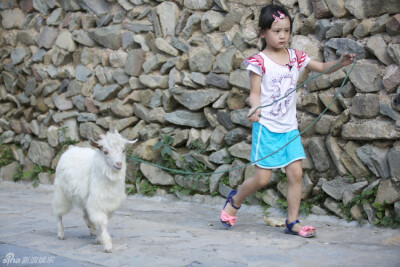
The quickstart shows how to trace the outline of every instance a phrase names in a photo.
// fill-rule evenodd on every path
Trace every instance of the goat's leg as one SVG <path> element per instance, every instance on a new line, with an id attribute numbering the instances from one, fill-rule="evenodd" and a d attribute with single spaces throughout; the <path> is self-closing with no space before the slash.
<path id="1" fill-rule="evenodd" d="M 65 239 L 64 232 L 64 228 L 62 220 L 62 215 L 58 215 L 60 216 L 57 216 L 57 220 L 58 234 L 58 239 L 63 240 Z"/>
<path id="2" fill-rule="evenodd" d="M 62 216 L 70 211 L 72 207 L 72 202 L 66 196 L 62 189 L 58 186 L 56 186 L 54 194 L 53 203 L 53 212 L 57 217 L 58 238 L 58 239 L 63 240 L 65 239 L 64 232 L 64 227 L 62 221 Z"/>
<path id="3" fill-rule="evenodd" d="M 105 252 L 110 253 L 112 250 L 112 242 L 111 237 L 107 230 L 108 218 L 107 214 L 104 213 L 98 210 L 92 210 L 89 207 L 88 210 L 89 219 L 96 225 L 97 233 L 97 242 L 103 244 L 104 250 Z"/>
<path id="4" fill-rule="evenodd" d="M 100 233 L 104 249 L 105 252 L 110 253 L 112 252 L 112 240 L 110 235 L 107 229 L 107 221 L 109 220 L 105 220 L 99 227 L 100 229 Z"/>
<path id="5" fill-rule="evenodd" d="M 93 224 L 89 218 L 88 213 L 86 209 L 83 209 L 84 215 L 84 219 L 87 225 L 90 230 L 90 235 L 92 236 L 96 236 L 96 228 L 94 224 Z"/>

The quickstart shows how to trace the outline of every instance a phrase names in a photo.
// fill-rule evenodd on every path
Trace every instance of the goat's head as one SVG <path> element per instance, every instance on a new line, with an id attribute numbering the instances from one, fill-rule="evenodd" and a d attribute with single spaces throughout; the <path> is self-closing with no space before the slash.
<path id="1" fill-rule="evenodd" d="M 123 166 L 126 160 L 125 155 L 125 148 L 126 144 L 133 144 L 138 140 L 130 141 L 120 135 L 117 130 L 113 132 L 108 131 L 106 135 L 100 135 L 100 139 L 96 141 L 90 140 L 91 145 L 99 149 L 102 153 L 108 165 L 112 167 L 114 170 L 119 171 Z"/>

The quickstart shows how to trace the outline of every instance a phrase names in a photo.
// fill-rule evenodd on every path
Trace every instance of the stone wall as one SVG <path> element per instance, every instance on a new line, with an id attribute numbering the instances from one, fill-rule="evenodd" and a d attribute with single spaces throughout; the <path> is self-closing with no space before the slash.
<path id="1" fill-rule="evenodd" d="M 338 98 L 316 124 L 302 136 L 302 141 L 308 156 L 304 162 L 303 199 L 313 198 L 322 192 L 328 196 L 311 210 L 321 215 L 329 211 L 345 217 L 339 203 L 347 204 L 364 190 L 378 188 L 376 202 L 389 204 L 398 211 L 400 202 L 400 130 L 400 98 L 395 98 L 400 92 L 400 2 L 396 0 L 262 0 L 179 0 L 175 1 L 151 0 L 7 0 L 0 3 L 2 29 L 0 43 L 0 124 L 1 142 L 10 146 L 15 161 L 1 168 L 0 177 L 10 180 L 20 165 L 26 173 L 36 165 L 55 170 L 60 146 L 73 140 L 84 142 L 110 129 L 116 129 L 129 139 L 140 138 L 132 153 L 155 163 L 160 159 L 160 151 L 152 148 L 164 134 L 173 137 L 172 154 L 163 157 L 165 163 L 172 158 L 176 160 L 174 168 L 213 171 L 238 166 L 249 161 L 251 124 L 246 120 L 249 79 L 243 64 L 244 59 L 256 53 L 260 44 L 257 35 L 258 14 L 262 6 L 273 2 L 284 5 L 290 10 L 294 23 L 291 47 L 307 52 L 311 58 L 322 61 L 337 59 L 343 52 L 356 53 L 357 62 Z M 171 174 L 147 165 L 129 162 L 128 181 L 139 187 L 144 182 L 166 189 L 188 187 L 196 193 L 226 195 L 254 171 L 253 166 L 226 173 L 201 178 Z M 329 75 L 323 75 L 298 90 L 298 118 L 300 131 L 316 118 L 333 98 L 351 66 Z M 263 201 L 272 206 L 285 195 L 285 182 L 280 171 L 276 171 L 270 185 L 248 201 Z M 352 209 L 353 219 L 360 219 L 365 212 L 372 223 L 376 219 L 370 206 L 355 205 Z M 42 172 L 39 176 L 42 182 L 52 182 L 52 175 Z M 135 177 L 140 169 L 144 177 L 139 183 Z M 300 82 L 316 74 L 305 72 Z"/>

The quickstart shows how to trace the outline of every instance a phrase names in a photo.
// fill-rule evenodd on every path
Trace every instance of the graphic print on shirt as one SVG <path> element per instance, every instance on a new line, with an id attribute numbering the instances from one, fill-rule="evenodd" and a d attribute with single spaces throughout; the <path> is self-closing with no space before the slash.
<path id="1" fill-rule="evenodd" d="M 294 98 L 294 94 L 296 94 L 291 92 L 296 88 L 296 84 L 292 74 L 290 72 L 283 75 L 281 75 L 271 80 L 270 88 L 272 88 L 271 96 L 273 104 L 268 114 L 268 117 L 282 118 L 288 112 Z M 281 99 L 278 101 L 276 100 Z"/>

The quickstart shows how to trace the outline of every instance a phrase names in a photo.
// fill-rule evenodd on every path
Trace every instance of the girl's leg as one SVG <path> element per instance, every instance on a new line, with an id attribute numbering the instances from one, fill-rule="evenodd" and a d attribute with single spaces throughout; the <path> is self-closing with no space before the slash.
<path id="1" fill-rule="evenodd" d="M 288 216 L 287 220 L 289 224 L 290 223 L 298 219 L 299 210 L 301 198 L 302 188 L 302 178 L 303 174 L 302 167 L 302 160 L 297 161 L 293 162 L 286 167 L 286 174 L 288 182 L 286 195 L 288 207 Z M 292 230 L 296 232 L 300 231 L 302 226 L 298 223 L 293 226 Z M 310 234 L 315 232 L 311 231 Z"/>
<path id="2" fill-rule="evenodd" d="M 232 198 L 233 202 L 235 206 L 240 207 L 243 202 L 246 198 L 248 196 L 253 193 L 257 190 L 267 185 L 270 180 L 272 172 L 270 169 L 265 169 L 255 166 L 255 175 L 250 178 L 245 180 L 240 186 L 237 193 Z M 228 202 L 225 208 L 225 212 L 230 215 L 235 216 L 238 210 L 237 210 L 230 205 Z"/>

